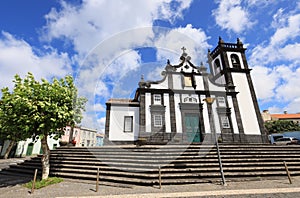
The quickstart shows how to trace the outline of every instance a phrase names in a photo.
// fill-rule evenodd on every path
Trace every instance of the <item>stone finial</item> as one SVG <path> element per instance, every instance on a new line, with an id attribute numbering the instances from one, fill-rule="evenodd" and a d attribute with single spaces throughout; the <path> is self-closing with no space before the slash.
<path id="1" fill-rule="evenodd" d="M 199 71 L 200 73 L 205 74 L 207 73 L 207 67 L 204 66 L 203 62 L 200 63 Z"/>
<path id="2" fill-rule="evenodd" d="M 221 37 L 220 35 L 219 38 L 219 44 L 221 43 L 225 43 L 224 42 Z"/>
<path id="3" fill-rule="evenodd" d="M 239 38 L 237 38 L 237 43 L 238 47 L 242 47 L 243 45 L 243 44 Z"/>

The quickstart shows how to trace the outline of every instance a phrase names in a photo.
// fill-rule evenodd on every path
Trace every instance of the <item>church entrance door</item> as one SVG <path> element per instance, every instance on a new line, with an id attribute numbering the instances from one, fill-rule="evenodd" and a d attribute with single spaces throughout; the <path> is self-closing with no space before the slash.
<path id="1" fill-rule="evenodd" d="M 189 142 L 193 143 L 197 143 L 201 142 L 200 130 L 199 123 L 199 115 L 197 114 L 186 114 L 185 117 L 185 130 L 188 143 Z"/>

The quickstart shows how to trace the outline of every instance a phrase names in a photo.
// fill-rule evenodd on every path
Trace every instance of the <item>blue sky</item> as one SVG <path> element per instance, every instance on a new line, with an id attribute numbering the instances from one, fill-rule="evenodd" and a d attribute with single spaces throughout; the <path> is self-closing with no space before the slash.
<path id="1" fill-rule="evenodd" d="M 206 64 L 206 54 L 208 49 L 212 49 L 217 45 L 219 35 L 226 42 L 236 42 L 237 37 L 241 39 L 247 49 L 246 53 L 249 66 L 253 69 L 251 73 L 261 110 L 269 109 L 271 113 L 280 113 L 286 110 L 290 113 L 300 112 L 300 11 L 300 3 L 296 0 L 263 0 L 150 0 L 146 1 L 136 0 L 76 0 L 72 1 L 38 0 L 19 1 L 15 0 L 2 0 L 0 6 L 0 87 L 11 87 L 14 74 L 25 76 L 27 72 L 32 72 L 37 79 L 44 78 L 63 77 L 69 73 L 75 77 L 80 94 L 89 98 L 85 115 L 82 125 L 103 130 L 105 119 L 105 101 L 111 97 L 121 97 L 128 98 L 132 97 L 142 74 L 146 80 L 158 80 L 168 58 L 174 64 L 178 64 L 178 59 L 181 52 L 180 47 L 185 46 L 192 58 L 192 62 L 198 65 L 202 62 Z"/>

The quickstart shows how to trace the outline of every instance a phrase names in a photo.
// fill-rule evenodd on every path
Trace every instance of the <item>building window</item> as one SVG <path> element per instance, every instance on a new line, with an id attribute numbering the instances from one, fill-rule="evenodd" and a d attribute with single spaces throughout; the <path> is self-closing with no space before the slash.
<path id="1" fill-rule="evenodd" d="M 70 129 L 68 127 L 65 132 L 65 134 L 67 137 L 70 133 Z"/>
<path id="2" fill-rule="evenodd" d="M 189 96 L 191 97 L 185 97 L 184 99 L 184 103 L 197 103 L 197 99 L 193 97 Z"/>
<path id="3" fill-rule="evenodd" d="M 161 95 L 158 94 L 154 94 L 154 104 L 161 105 L 162 104 L 161 99 Z"/>
<path id="4" fill-rule="evenodd" d="M 222 128 L 230 128 L 229 120 L 227 116 L 221 116 L 221 120 Z"/>
<path id="5" fill-rule="evenodd" d="M 216 59 L 214 63 L 214 67 L 215 73 L 216 74 L 220 73 L 221 67 L 221 65 L 219 59 Z"/>
<path id="6" fill-rule="evenodd" d="M 184 76 L 184 85 L 187 87 L 192 87 L 192 77 L 190 76 Z"/>
<path id="7" fill-rule="evenodd" d="M 74 137 L 76 137 L 78 133 L 78 131 L 76 129 L 74 132 Z"/>
<path id="8" fill-rule="evenodd" d="M 217 97 L 218 105 L 221 107 L 226 107 L 226 105 L 225 98 L 223 97 Z"/>
<path id="9" fill-rule="evenodd" d="M 133 132 L 133 116 L 125 116 L 124 119 L 124 132 Z"/>
<path id="10" fill-rule="evenodd" d="M 234 68 L 240 68 L 240 63 L 239 58 L 236 54 L 232 54 L 230 57 L 232 64 Z"/>
<path id="11" fill-rule="evenodd" d="M 154 115 L 154 127 L 162 127 L 163 123 L 162 122 L 162 115 Z"/>

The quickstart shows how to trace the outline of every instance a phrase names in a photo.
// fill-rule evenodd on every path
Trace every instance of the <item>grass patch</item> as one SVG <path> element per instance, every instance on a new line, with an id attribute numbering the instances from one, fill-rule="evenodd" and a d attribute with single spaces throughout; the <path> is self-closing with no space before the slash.
<path id="1" fill-rule="evenodd" d="M 49 178 L 42 180 L 36 180 L 35 187 L 35 189 L 39 189 L 47 186 L 50 185 L 62 182 L 63 180 L 62 178 L 54 177 L 49 177 Z M 31 181 L 23 185 L 25 187 L 31 189 L 32 187 L 32 185 L 33 181 Z"/>

